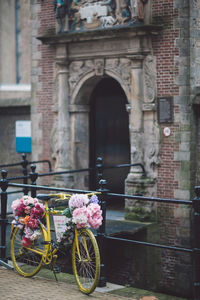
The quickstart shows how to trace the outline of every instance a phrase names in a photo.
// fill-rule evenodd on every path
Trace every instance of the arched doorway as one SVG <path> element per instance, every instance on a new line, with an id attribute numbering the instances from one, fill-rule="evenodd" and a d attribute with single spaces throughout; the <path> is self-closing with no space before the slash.
<path id="1" fill-rule="evenodd" d="M 105 166 L 111 166 L 130 162 L 130 152 L 129 129 L 129 125 L 128 114 L 126 110 L 127 99 L 125 94 L 119 83 L 115 79 L 109 78 L 103 78 L 96 86 L 92 94 L 90 103 L 91 107 L 90 114 L 90 165 L 94 166 L 96 162 L 96 158 L 99 156 L 103 158 L 103 162 Z M 108 169 L 104 171 L 103 176 L 107 181 L 108 187 L 110 191 L 118 193 L 124 193 L 124 183 L 130 168 L 118 168 L 116 169 Z M 90 189 L 96 189 L 97 183 L 94 174 L 91 174 L 90 179 Z M 115 199 L 109 204 L 119 206 L 123 206 L 123 201 Z"/>

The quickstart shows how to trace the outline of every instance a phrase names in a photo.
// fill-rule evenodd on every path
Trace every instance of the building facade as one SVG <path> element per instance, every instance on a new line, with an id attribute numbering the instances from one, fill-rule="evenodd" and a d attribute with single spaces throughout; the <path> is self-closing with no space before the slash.
<path id="1" fill-rule="evenodd" d="M 16 139 L 15 128 L 16 121 L 30 121 L 31 91 L 31 60 L 30 25 L 30 2 L 22 0 L 14 1 L 10 1 L 0 1 L 0 13 L 1 17 L 0 24 L 0 118 L 1 134 L 0 132 L 1 144 L 0 149 L 1 155 L 0 164 L 13 163 L 21 159 L 21 154 L 16 152 Z M 16 173 L 17 170 L 8 171 L 10 175 Z"/>
<path id="2" fill-rule="evenodd" d="M 32 1 L 31 9 L 32 15 L 32 97 L 33 159 L 52 157 L 56 170 L 86 168 L 94 165 L 95 158 L 101 155 L 106 165 L 125 163 L 143 163 L 147 177 L 142 177 L 138 167 L 133 167 L 119 177 L 126 192 L 167 198 L 190 199 L 194 196 L 194 185 L 199 183 L 198 159 L 199 155 L 199 51 L 199 17 L 200 1 L 164 0 L 133 1 L 128 4 L 115 2 L 116 7 L 114 13 L 110 4 L 109 8 L 111 12 L 106 15 L 105 22 L 114 17 L 112 24 L 104 24 L 101 13 L 86 14 L 83 18 L 84 4 L 70 6 L 67 13 L 59 19 L 51 1 Z M 150 215 L 155 212 L 161 223 L 161 240 L 170 245 L 188 246 L 190 242 L 190 209 L 181 206 L 177 207 L 168 205 L 156 206 L 151 203 L 134 202 L 126 200 L 125 207 L 132 212 L 139 206 L 146 213 Z M 187 276 L 191 276 L 191 262 L 189 258 L 166 252 L 161 257 L 161 274 L 160 285 L 162 289 L 188 295 L 192 290 Z M 90 179 L 82 174 L 81 176 L 66 176 L 58 179 L 67 186 L 89 188 Z M 116 179 L 114 186 L 115 191 L 120 191 L 119 183 Z M 107 175 L 108 181 L 115 177 L 113 173 Z M 129 14 L 128 21 L 123 19 Z M 124 14 L 124 8 L 130 12 Z"/>

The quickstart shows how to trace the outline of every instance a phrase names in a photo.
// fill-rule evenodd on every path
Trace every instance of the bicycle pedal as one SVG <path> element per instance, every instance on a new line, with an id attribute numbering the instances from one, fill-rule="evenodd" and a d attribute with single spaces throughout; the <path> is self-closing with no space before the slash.
<path id="1" fill-rule="evenodd" d="M 56 273 L 61 273 L 61 268 L 58 266 L 54 266 L 53 271 Z"/>

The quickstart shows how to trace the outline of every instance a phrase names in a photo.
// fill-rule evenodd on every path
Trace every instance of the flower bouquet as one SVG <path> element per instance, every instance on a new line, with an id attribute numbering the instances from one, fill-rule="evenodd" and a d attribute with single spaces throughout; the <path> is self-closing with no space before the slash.
<path id="1" fill-rule="evenodd" d="M 44 214 L 45 208 L 43 204 L 39 203 L 39 200 L 26 195 L 21 198 L 14 201 L 13 202 L 11 207 L 12 207 L 13 212 L 14 216 L 14 221 L 13 219 L 12 223 L 14 227 L 18 227 L 22 232 L 22 245 L 25 247 L 30 247 L 35 239 L 40 238 L 38 237 L 42 234 L 40 230 L 39 225 L 42 220 L 44 216 Z"/>
<path id="2" fill-rule="evenodd" d="M 68 207 L 62 213 L 67 219 L 66 226 L 66 230 L 63 234 L 60 244 L 72 243 L 73 239 L 74 231 L 75 227 L 78 229 L 85 227 L 89 227 L 91 228 L 98 229 L 102 224 L 102 211 L 99 204 L 98 203 L 99 201 L 97 196 L 93 194 L 90 198 L 88 195 L 84 194 L 73 194 L 69 200 Z"/>

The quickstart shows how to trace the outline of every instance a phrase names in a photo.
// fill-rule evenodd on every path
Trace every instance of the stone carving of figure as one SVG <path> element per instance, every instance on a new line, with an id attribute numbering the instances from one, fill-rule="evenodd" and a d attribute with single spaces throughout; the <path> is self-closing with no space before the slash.
<path id="1" fill-rule="evenodd" d="M 145 58 L 143 67 L 144 77 L 144 101 L 147 103 L 151 103 L 155 100 L 157 92 L 157 88 L 156 69 L 156 60 L 154 56 L 150 55 L 149 55 Z"/>
<path id="2" fill-rule="evenodd" d="M 131 12 L 133 20 L 134 21 L 138 21 L 136 20 L 143 22 L 144 20 L 144 4 L 145 4 L 149 1 L 147 0 L 130 0 Z"/>
<path id="3" fill-rule="evenodd" d="M 71 27 L 72 30 L 79 30 L 80 28 L 81 18 L 80 11 L 79 11 L 82 4 L 81 0 L 72 0 L 72 2 L 70 8 L 70 14 L 71 18 L 73 21 Z"/>
<path id="4" fill-rule="evenodd" d="M 65 17 L 67 13 L 67 8 L 66 1 L 64 0 L 55 0 L 54 3 L 54 9 L 56 17 L 59 27 L 58 31 L 59 33 L 64 32 L 65 18 Z"/>
<path id="5" fill-rule="evenodd" d="M 117 24 L 123 24 L 121 25 L 128 23 L 130 21 L 131 17 L 130 4 L 130 0 L 122 0 L 121 2 L 120 0 L 119 6 L 120 6 L 116 14 L 116 22 L 115 20 L 114 25 Z"/>

